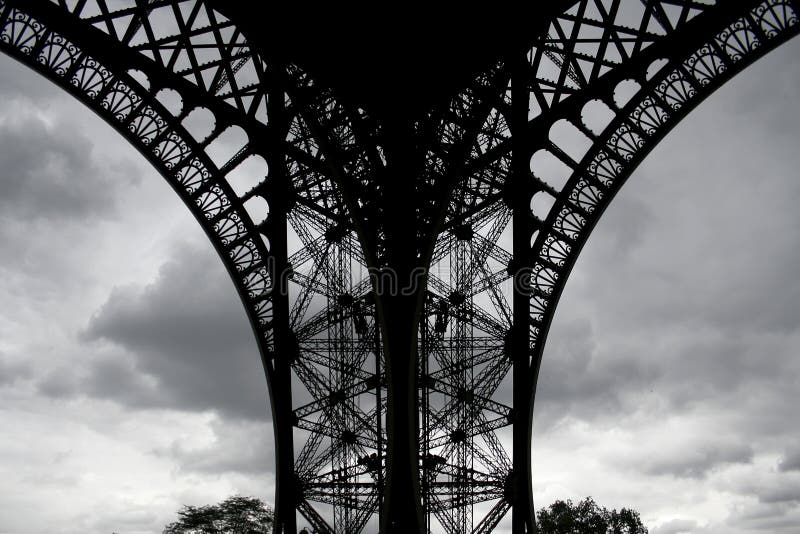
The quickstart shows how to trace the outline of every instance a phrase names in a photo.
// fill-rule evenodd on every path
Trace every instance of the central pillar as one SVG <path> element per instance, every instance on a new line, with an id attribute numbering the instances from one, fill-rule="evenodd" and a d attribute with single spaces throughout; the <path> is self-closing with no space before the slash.
<path id="1" fill-rule="evenodd" d="M 375 287 L 377 308 L 380 321 L 386 365 L 388 397 L 386 421 L 387 437 L 386 482 L 380 532 L 389 533 L 425 533 L 420 496 L 419 469 L 419 428 L 417 390 L 417 341 L 419 317 L 426 285 L 425 273 L 418 254 L 422 244 L 418 242 L 418 200 L 416 192 L 417 179 L 422 168 L 423 159 L 415 141 L 413 123 L 402 119 L 387 121 L 382 142 L 387 163 L 380 181 L 382 196 L 379 201 L 381 212 L 378 216 L 386 244 L 384 268 Z"/>

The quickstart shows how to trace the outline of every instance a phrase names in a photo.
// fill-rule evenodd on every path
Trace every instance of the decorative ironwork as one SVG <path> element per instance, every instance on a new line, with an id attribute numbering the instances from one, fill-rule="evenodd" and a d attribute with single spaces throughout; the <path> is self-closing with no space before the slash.
<path id="1" fill-rule="evenodd" d="M 447 104 L 434 106 L 414 120 L 390 122 L 344 102 L 306 71 L 249 42 L 243 32 L 206 0 L 161 0 L 117 2 L 102 0 L 0 0 L 0 49 L 49 78 L 99 114 L 150 160 L 197 218 L 228 269 L 251 320 L 266 371 L 274 417 L 277 461 L 277 532 L 295 532 L 298 512 L 319 532 L 363 532 L 380 524 L 382 531 L 492 532 L 510 512 L 513 532 L 535 532 L 530 483 L 530 437 L 534 392 L 545 339 L 558 299 L 579 252 L 608 203 L 654 145 L 697 104 L 736 73 L 799 31 L 796 0 L 724 2 L 681 0 L 568 0 L 525 48 L 482 71 Z"/>

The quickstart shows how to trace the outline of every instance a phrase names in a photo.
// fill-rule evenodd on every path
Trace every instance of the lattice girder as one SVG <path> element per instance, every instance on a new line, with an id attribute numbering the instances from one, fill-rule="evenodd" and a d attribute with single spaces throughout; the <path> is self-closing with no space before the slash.
<path id="1" fill-rule="evenodd" d="M 530 482 L 530 427 L 535 387 L 545 339 L 558 299 L 579 252 L 606 206 L 642 159 L 673 126 L 710 93 L 763 54 L 798 33 L 797 1 L 571 0 L 517 56 L 498 59 L 446 105 L 435 107 L 410 122 L 381 120 L 343 101 L 297 65 L 288 65 L 249 44 L 244 34 L 205 0 L 108 1 L 104 0 L 0 0 L 0 48 L 58 84 L 100 115 L 148 158 L 175 190 L 205 230 L 234 281 L 255 332 L 267 376 L 275 426 L 278 480 L 276 532 L 296 532 L 297 511 L 319 532 L 359 532 L 373 528 L 380 515 L 382 531 L 491 532 L 511 511 L 513 532 L 535 532 Z M 394 294 L 405 282 L 424 282 L 403 300 Z M 262 170 L 242 185 L 242 173 L 251 163 Z M 199 131 L 194 120 L 199 113 L 210 118 Z"/>

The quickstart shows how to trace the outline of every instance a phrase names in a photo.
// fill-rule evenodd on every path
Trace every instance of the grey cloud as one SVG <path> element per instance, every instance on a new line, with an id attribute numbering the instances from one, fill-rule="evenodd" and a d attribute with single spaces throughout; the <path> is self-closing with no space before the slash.
<path id="1" fill-rule="evenodd" d="M 666 389 L 672 406 L 683 407 L 691 403 L 704 402 L 727 401 L 731 396 L 756 389 L 758 385 L 774 387 L 780 382 L 781 373 L 787 371 L 782 354 L 777 350 L 771 353 L 765 351 L 767 343 L 762 339 L 726 337 L 722 332 L 708 337 L 701 334 L 692 338 L 692 333 L 685 333 L 685 339 L 676 341 L 671 353 L 662 354 L 662 381 L 657 385 Z M 745 396 L 739 402 L 743 404 L 748 401 Z"/>
<path id="2" fill-rule="evenodd" d="M 570 322 L 562 321 L 554 324 L 541 368 L 537 389 L 537 399 L 536 418 L 538 431 L 548 427 L 560 419 L 569 416 L 587 420 L 597 420 L 604 417 L 617 418 L 621 408 L 631 396 L 635 397 L 657 378 L 657 369 L 635 352 L 627 353 L 620 351 L 610 354 L 599 348 L 597 339 L 598 335 L 588 321 L 577 320 Z"/>
<path id="3" fill-rule="evenodd" d="M 54 93 L 52 85 L 41 76 L 22 64 L 7 57 L 3 57 L 2 69 L 0 69 L 0 94 L 5 102 L 25 101 L 28 105 L 35 103 L 45 106 L 47 101 L 52 99 Z"/>
<path id="4" fill-rule="evenodd" d="M 145 506 L 138 503 L 129 503 L 134 509 L 122 510 L 117 510 L 113 517 L 99 517 L 88 514 L 84 516 L 84 521 L 87 526 L 91 525 L 90 529 L 96 532 L 110 532 L 114 533 L 120 530 L 141 531 L 145 526 L 150 528 L 152 532 L 157 532 L 163 528 L 164 522 L 155 514 Z"/>
<path id="5" fill-rule="evenodd" d="M 4 357 L 2 353 L 0 353 L 0 387 L 12 385 L 18 381 L 30 378 L 32 376 L 33 372 L 31 365 L 23 362 L 17 362 L 11 361 Z"/>
<path id="6" fill-rule="evenodd" d="M 50 125 L 34 113 L 24 112 L 0 118 L 0 213 L 6 217 L 37 219 L 82 219 L 90 216 L 108 215 L 114 212 L 114 195 L 120 174 L 125 174 L 123 169 L 100 169 L 94 163 L 92 157 L 92 141 L 68 125 L 60 122 Z M 129 182 L 129 178 L 125 177 L 123 182 Z"/>
<path id="7" fill-rule="evenodd" d="M 698 526 L 696 521 L 684 519 L 673 519 L 651 530 L 651 534 L 690 534 L 694 532 Z"/>
<path id="8" fill-rule="evenodd" d="M 227 421 L 214 420 L 211 425 L 215 439 L 211 445 L 199 448 L 193 444 L 188 446 L 180 441 L 173 442 L 169 448 L 153 451 L 157 456 L 166 457 L 176 462 L 182 471 L 216 475 L 235 473 L 251 476 L 262 476 L 272 469 L 274 463 L 271 427 L 263 422 Z"/>
<path id="9" fill-rule="evenodd" d="M 38 392 L 47 397 L 55 399 L 67 399 L 76 396 L 80 390 L 80 385 L 77 375 L 70 370 L 62 368 L 49 373 L 36 383 Z"/>
<path id="10" fill-rule="evenodd" d="M 760 501 L 766 503 L 795 503 L 800 504 L 800 484 L 795 482 L 794 484 L 790 483 L 768 488 L 758 495 Z"/>
<path id="11" fill-rule="evenodd" d="M 173 401 L 170 397 L 168 388 L 163 387 L 156 378 L 138 371 L 134 366 L 135 361 L 126 354 L 122 354 L 117 357 L 107 357 L 97 361 L 92 365 L 89 376 L 84 378 L 81 382 L 81 389 L 89 396 L 99 398 L 112 399 L 124 405 L 139 408 L 156 408 L 170 405 Z"/>
<path id="12" fill-rule="evenodd" d="M 112 492 L 102 498 L 90 509 L 74 518 L 75 532 L 120 533 L 134 532 L 141 533 L 161 533 L 166 523 L 174 518 L 175 508 L 166 513 L 164 502 L 142 502 L 132 498 L 126 498 L 118 493 Z"/>
<path id="13" fill-rule="evenodd" d="M 91 395 L 112 400 L 131 407 L 166 407 L 187 410 L 217 410 L 234 416 L 261 419 L 265 417 L 267 401 L 266 383 L 254 337 L 231 282 L 227 280 L 219 260 L 211 250 L 181 246 L 176 249 L 174 259 L 161 267 L 157 280 L 145 287 L 117 288 L 91 319 L 82 337 L 88 342 L 108 342 L 125 350 L 125 358 L 96 361 L 82 386 Z"/>
<path id="14" fill-rule="evenodd" d="M 794 224 L 795 207 L 800 198 L 800 188 L 795 185 L 781 187 L 782 180 L 772 181 L 773 195 L 760 195 L 767 202 L 762 206 L 753 206 L 754 196 L 741 186 L 724 191 L 724 176 L 737 173 L 732 169 L 717 169 L 704 196 L 724 195 L 723 207 L 713 209 L 719 221 L 709 221 L 710 215 L 702 205 L 690 204 L 690 208 L 671 213 L 663 207 L 652 216 L 676 220 L 652 230 L 646 240 L 637 245 L 635 237 L 624 254 L 619 252 L 625 231 L 617 230 L 626 226 L 639 227 L 638 216 L 627 221 L 627 211 L 609 209 L 610 224 L 590 240 L 584 257 L 578 267 L 587 280 L 596 284 L 589 296 L 594 299 L 603 298 L 609 314 L 631 326 L 659 327 L 668 324 L 727 328 L 739 334 L 764 331 L 789 332 L 800 326 L 797 314 L 793 313 L 800 294 L 800 282 L 794 274 L 800 261 L 800 238 L 792 233 L 782 235 L 780 229 Z M 662 194 L 666 199 L 678 194 L 677 190 L 656 191 L 644 184 L 630 184 L 632 196 Z M 625 279 L 625 290 L 603 281 Z M 657 199 L 646 200 L 651 211 L 660 205 Z M 726 232 L 714 232 L 713 227 L 728 226 Z M 774 227 L 774 232 L 765 233 L 765 229 Z M 786 174 L 776 169 L 771 174 Z M 623 193 L 617 203 L 627 198 Z M 762 219 L 756 225 L 754 218 Z M 691 184 L 698 189 L 704 186 Z"/>
<path id="15" fill-rule="evenodd" d="M 795 473 L 784 472 L 778 471 L 769 473 L 753 472 L 739 474 L 739 480 L 730 480 L 723 487 L 728 491 L 732 491 L 744 496 L 755 497 L 760 504 L 770 506 L 761 506 L 761 512 L 766 513 L 777 505 L 788 510 L 797 506 L 796 511 L 800 513 L 800 486 L 800 477 Z M 760 513 L 757 508 L 753 508 L 747 513 L 754 517 Z"/>
<path id="16" fill-rule="evenodd" d="M 713 434 L 700 435 L 684 434 L 661 435 L 657 440 L 645 436 L 641 447 L 636 443 L 627 443 L 627 447 L 635 447 L 617 455 L 610 455 L 608 459 L 622 470 L 661 477 L 665 476 L 690 480 L 704 480 L 713 472 L 719 471 L 734 464 L 751 464 L 754 458 L 754 450 L 751 445 L 739 442 L 735 437 L 724 437 Z"/>
<path id="17" fill-rule="evenodd" d="M 779 470 L 784 472 L 795 471 L 800 471 L 800 448 L 786 453 L 781 459 L 779 463 Z"/>
<path id="18" fill-rule="evenodd" d="M 608 238 L 608 242 L 601 252 L 605 256 L 612 256 L 616 259 L 628 257 L 642 246 L 652 234 L 652 229 L 658 218 L 652 207 L 646 202 L 641 199 L 631 195 L 620 195 L 611 203 L 606 211 L 602 216 L 599 223 L 602 227 L 602 231 Z M 637 174 L 635 179 L 643 180 L 648 178 Z"/>
<path id="19" fill-rule="evenodd" d="M 786 533 L 797 533 L 797 527 L 800 523 L 800 507 L 786 503 L 763 503 L 759 501 L 734 509 L 724 523 L 732 528 L 755 532 Z"/>
<path id="20" fill-rule="evenodd" d="M 797 54 L 797 43 L 789 43 L 770 53 L 768 61 L 760 61 L 748 68 L 748 76 L 741 76 L 737 90 L 733 94 L 731 105 L 756 121 L 766 121 L 774 135 L 774 142 L 791 141 L 797 130 L 792 114 L 785 111 L 795 107 L 797 102 L 797 89 L 800 78 L 800 58 Z M 766 79 L 770 86 L 769 93 L 770 106 L 754 106 L 753 102 L 761 100 L 765 97 L 764 84 Z M 780 64 L 780 69 L 774 66 Z"/>
<path id="21" fill-rule="evenodd" d="M 652 451 L 653 457 L 642 459 L 641 467 L 644 472 L 655 475 L 669 475 L 681 478 L 703 478 L 712 470 L 726 464 L 744 464 L 752 462 L 754 451 L 749 445 L 737 443 L 713 442 L 688 444 L 684 447 L 673 450 Z"/>

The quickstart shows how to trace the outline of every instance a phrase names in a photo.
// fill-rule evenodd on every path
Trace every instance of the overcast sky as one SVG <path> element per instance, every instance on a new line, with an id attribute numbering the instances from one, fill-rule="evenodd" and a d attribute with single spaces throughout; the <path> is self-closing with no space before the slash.
<path id="1" fill-rule="evenodd" d="M 602 506 L 637 508 L 653 534 L 701 533 L 796 532 L 800 521 L 800 438 L 795 407 L 800 403 L 800 217 L 795 207 L 800 204 L 800 40 L 769 55 L 710 98 L 648 157 L 605 214 L 573 271 L 551 331 L 541 374 L 534 426 L 534 491 L 538 507 L 559 499 L 593 496 Z M 241 304 L 221 264 L 199 228 L 166 183 L 111 128 L 39 76 L 0 55 L 0 475 L 0 533 L 158 534 L 182 504 L 209 504 L 237 492 L 273 501 L 272 442 L 263 372 Z"/>

